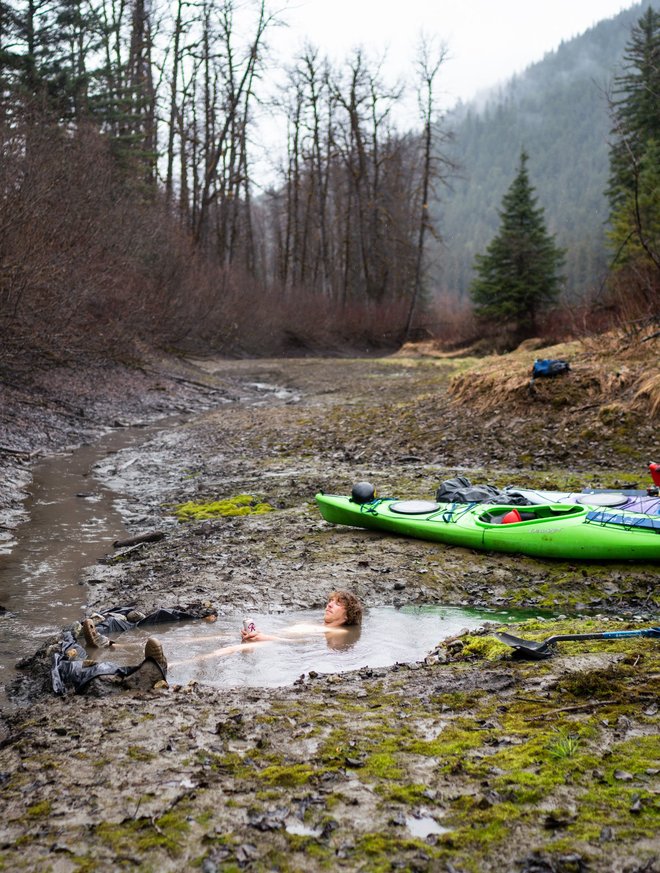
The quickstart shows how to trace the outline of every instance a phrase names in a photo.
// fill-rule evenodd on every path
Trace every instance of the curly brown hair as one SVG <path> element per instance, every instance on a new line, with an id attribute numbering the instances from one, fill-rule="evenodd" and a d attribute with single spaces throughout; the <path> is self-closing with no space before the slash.
<path id="1" fill-rule="evenodd" d="M 363 609 L 360 601 L 353 593 L 343 590 L 337 590 L 330 593 L 329 600 L 335 600 L 344 606 L 346 613 L 346 618 L 345 625 L 361 625 L 362 621 Z"/>

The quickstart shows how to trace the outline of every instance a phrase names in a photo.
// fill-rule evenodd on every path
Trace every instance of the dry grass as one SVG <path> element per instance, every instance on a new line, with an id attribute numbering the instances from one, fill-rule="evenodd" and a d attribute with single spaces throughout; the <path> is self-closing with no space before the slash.
<path id="1" fill-rule="evenodd" d="M 560 344 L 540 349 L 533 342 L 524 344 L 512 353 L 484 358 L 473 368 L 455 376 L 450 385 L 450 393 L 455 401 L 485 411 L 504 408 L 521 409 L 542 404 L 551 408 L 583 408 L 601 406 L 605 416 L 628 411 L 634 411 L 652 417 L 660 415 L 660 377 L 657 364 L 659 356 L 658 338 L 632 343 L 620 332 L 613 332 L 596 337 Z M 531 370 L 535 358 L 556 358 L 568 360 L 571 366 L 570 373 L 555 378 L 537 379 L 531 384 Z"/>
<path id="2" fill-rule="evenodd" d="M 642 375 L 637 381 L 638 386 L 633 399 L 633 403 L 636 408 L 646 409 L 651 417 L 660 416 L 660 373 L 655 372 Z"/>

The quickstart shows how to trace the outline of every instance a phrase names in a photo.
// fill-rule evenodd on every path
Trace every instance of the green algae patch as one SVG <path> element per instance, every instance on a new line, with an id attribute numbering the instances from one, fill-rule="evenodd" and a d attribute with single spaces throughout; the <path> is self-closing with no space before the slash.
<path id="1" fill-rule="evenodd" d="M 387 751 L 377 751 L 369 756 L 364 762 L 364 773 L 373 778 L 388 780 L 400 780 L 404 778 L 404 772 L 398 764 L 394 754 Z"/>
<path id="2" fill-rule="evenodd" d="M 265 768 L 260 774 L 261 778 L 269 784 L 284 787 L 298 787 L 308 783 L 310 779 L 314 774 L 314 770 L 309 765 L 303 764 L 294 764 L 289 766 L 283 765 L 273 765 Z"/>
<path id="3" fill-rule="evenodd" d="M 52 807 L 50 801 L 44 800 L 33 805 L 27 808 L 26 812 L 26 816 L 30 818 L 43 818 L 50 815 Z"/>
<path id="4" fill-rule="evenodd" d="M 131 760 L 136 761 L 148 762 L 156 758 L 156 754 L 138 745 L 130 745 L 127 750 L 127 755 Z"/>
<path id="5" fill-rule="evenodd" d="M 189 501 L 175 506 L 173 513 L 180 522 L 198 521 L 222 517 L 228 517 L 263 514 L 274 511 L 274 507 L 254 496 L 246 494 L 240 494 L 230 498 L 205 502 L 199 502 Z"/>
<path id="6" fill-rule="evenodd" d="M 657 774 L 660 769 L 660 737 L 656 735 L 637 737 L 613 746 L 605 760 L 598 761 L 602 768 L 595 771 L 595 777 L 589 784 L 580 798 L 579 817 L 572 831 L 583 838 L 588 839 L 598 835 L 603 826 L 615 828 L 619 837 L 628 839 L 653 838 L 657 833 L 659 809 L 657 799 Z"/>
<path id="7" fill-rule="evenodd" d="M 156 819 L 143 818 L 128 820 L 116 824 L 101 822 L 96 827 L 96 835 L 116 853 L 125 853 L 137 850 L 144 852 L 156 849 L 163 849 L 176 858 L 181 852 L 183 839 L 191 829 L 185 811 L 179 809 L 170 811 Z"/>
<path id="8" fill-rule="evenodd" d="M 425 860 L 442 858 L 443 852 L 433 847 L 428 843 L 418 839 L 397 837 L 381 832 L 364 833 L 357 841 L 354 852 L 351 853 L 351 860 L 358 862 L 364 858 L 367 863 L 366 869 L 375 873 L 392 870 L 392 860 L 397 859 L 402 865 L 409 855 L 413 855 L 422 852 Z M 412 864 L 404 869 L 419 869 L 416 865 Z M 428 863 L 425 864 L 423 869 L 428 869 Z M 361 864 L 360 869 L 364 869 Z"/>
<path id="9" fill-rule="evenodd" d="M 474 635 L 468 634 L 460 638 L 463 643 L 463 646 L 457 659 L 496 661 L 500 659 L 511 652 L 510 647 L 501 642 L 493 635 Z"/>
<path id="10" fill-rule="evenodd" d="M 429 793 L 428 785 L 416 783 L 397 784 L 395 783 L 387 783 L 377 786 L 375 790 L 378 795 L 387 801 L 400 804 L 407 806 L 418 806 L 428 801 Z"/>

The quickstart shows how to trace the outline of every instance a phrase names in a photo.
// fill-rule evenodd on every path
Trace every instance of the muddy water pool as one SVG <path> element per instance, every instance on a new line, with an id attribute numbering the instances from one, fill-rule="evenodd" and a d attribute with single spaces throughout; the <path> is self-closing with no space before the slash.
<path id="1" fill-rule="evenodd" d="M 62 628 L 83 617 L 86 604 L 86 588 L 79 582 L 83 570 L 112 549 L 112 541 L 128 535 L 115 503 L 119 495 L 101 485 L 93 476 L 94 464 L 119 450 L 146 440 L 165 425 L 180 422 L 181 416 L 146 427 L 124 428 L 110 432 L 98 441 L 70 452 L 49 456 L 35 466 L 25 505 L 27 520 L 17 528 L 12 541 L 2 543 L 0 551 L 0 605 L 4 608 L 0 618 L 0 689 L 16 676 L 15 664 L 18 659 L 34 653 L 45 640 L 60 632 Z"/>
<path id="2" fill-rule="evenodd" d="M 366 609 L 361 629 L 349 629 L 342 635 L 322 633 L 320 611 L 298 611 L 285 614 L 253 614 L 249 616 L 260 630 L 273 635 L 288 634 L 287 639 L 248 645 L 240 644 L 240 629 L 244 615 L 221 616 L 215 623 L 197 622 L 174 623 L 132 629 L 114 637 L 116 644 L 110 652 L 103 650 L 103 659 L 127 665 L 140 663 L 143 656 L 144 643 L 149 636 L 156 636 L 162 644 L 169 663 L 168 679 L 171 684 L 201 683 L 218 687 L 276 687 L 290 684 L 304 673 L 337 673 L 368 667 L 375 668 L 421 660 L 439 643 L 464 628 L 473 629 L 487 622 L 512 622 L 531 615 L 507 611 L 483 611 L 436 606 L 380 607 Z"/>

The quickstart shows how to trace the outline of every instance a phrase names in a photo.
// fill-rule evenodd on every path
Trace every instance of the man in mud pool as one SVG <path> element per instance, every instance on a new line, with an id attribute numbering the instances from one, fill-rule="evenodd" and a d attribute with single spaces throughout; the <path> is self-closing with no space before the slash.
<path id="1" fill-rule="evenodd" d="M 291 642 L 312 634 L 324 633 L 329 647 L 333 649 L 340 649 L 352 644 L 358 635 L 362 620 L 363 609 L 360 601 L 353 593 L 338 589 L 330 594 L 325 608 L 323 621 L 319 623 L 298 623 L 284 629 L 277 635 L 264 633 L 253 627 L 241 630 L 242 643 L 221 647 L 205 654 L 181 661 L 173 661 L 169 663 L 159 640 L 153 637 L 148 640 L 145 649 L 145 660 L 129 677 L 121 679 L 121 687 L 134 687 L 158 681 L 166 676 L 169 667 L 225 656 L 255 648 L 262 643 L 272 641 Z M 82 623 L 88 645 L 99 647 L 113 643 L 97 633 L 91 620 Z M 150 664 L 155 661 L 159 672 L 150 671 Z M 101 678 L 116 682 L 110 675 Z"/>
<path id="2" fill-rule="evenodd" d="M 323 632 L 327 635 L 344 635 L 349 633 L 349 628 L 359 627 L 362 622 L 362 606 L 358 598 L 350 592 L 343 590 L 338 590 L 331 593 L 325 608 L 324 617 L 322 624 L 312 623 L 301 623 L 293 625 L 285 630 L 279 635 L 275 635 L 264 633 L 255 628 L 241 629 L 242 643 L 255 643 L 267 641 L 282 641 L 294 639 L 298 636 L 304 636 L 313 633 Z"/>
<path id="3" fill-rule="evenodd" d="M 358 635 L 362 620 L 363 607 L 360 601 L 353 593 L 343 590 L 337 590 L 330 594 L 325 609 L 323 623 L 298 623 L 284 629 L 276 635 L 262 632 L 252 626 L 241 630 L 242 643 L 222 647 L 190 659 L 172 662 L 172 666 L 176 666 L 229 655 L 255 648 L 262 643 L 274 641 L 285 642 L 293 642 L 297 639 L 324 632 L 329 648 L 339 649 L 352 644 Z"/>
<path id="4" fill-rule="evenodd" d="M 277 635 L 264 633 L 253 627 L 241 630 L 242 643 L 221 647 L 205 654 L 181 661 L 174 661 L 169 664 L 159 640 L 153 637 L 148 640 L 145 649 L 145 661 L 148 668 L 148 662 L 155 661 L 163 676 L 155 676 L 155 681 L 165 676 L 169 667 L 228 655 L 254 648 L 261 643 L 272 641 L 292 642 L 299 638 L 323 632 L 330 648 L 341 648 L 352 643 L 361 625 L 363 609 L 360 601 L 353 593 L 343 590 L 337 590 L 330 594 L 325 609 L 323 623 L 299 623 L 286 628 Z M 84 636 L 88 645 L 99 648 L 116 644 L 97 632 L 91 619 L 83 621 Z M 132 680 L 122 679 L 123 686 L 134 684 L 138 679 L 138 668 Z"/>

